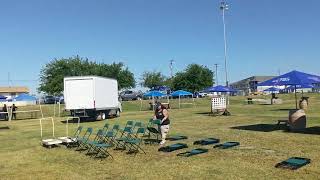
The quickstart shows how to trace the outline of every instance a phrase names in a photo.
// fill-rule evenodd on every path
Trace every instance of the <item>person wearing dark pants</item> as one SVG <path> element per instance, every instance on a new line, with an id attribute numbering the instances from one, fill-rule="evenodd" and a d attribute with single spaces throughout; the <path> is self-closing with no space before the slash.
<path id="1" fill-rule="evenodd" d="M 7 107 L 5 103 L 2 110 L 3 113 L 4 111 L 4 119 L 7 120 L 8 120 L 8 118 Z"/>
<path id="2" fill-rule="evenodd" d="M 167 110 L 165 106 L 164 107 L 161 103 L 157 103 L 155 113 L 153 119 L 156 120 L 156 119 L 161 120 L 161 122 L 159 126 L 159 131 L 160 129 L 162 141 L 160 142 L 160 146 L 162 146 L 164 145 L 166 141 L 166 137 L 169 132 L 169 127 L 170 123 L 168 110 Z"/>
<path id="3" fill-rule="evenodd" d="M 16 119 L 16 111 L 18 108 L 14 103 L 12 106 L 12 119 Z"/>

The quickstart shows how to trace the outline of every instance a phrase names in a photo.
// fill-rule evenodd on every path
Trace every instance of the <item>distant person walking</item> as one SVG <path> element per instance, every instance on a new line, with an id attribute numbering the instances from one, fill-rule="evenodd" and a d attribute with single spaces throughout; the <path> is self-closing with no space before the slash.
<path id="1" fill-rule="evenodd" d="M 7 120 L 8 120 L 8 118 L 7 107 L 5 103 L 2 109 L 2 110 L 4 113 L 4 119 Z"/>
<path id="2" fill-rule="evenodd" d="M 157 103 L 155 113 L 153 119 L 156 120 L 158 120 L 157 119 L 161 121 L 159 127 L 159 128 L 161 135 L 162 141 L 161 139 L 160 146 L 162 146 L 164 145 L 166 141 L 166 137 L 169 132 L 169 128 L 170 122 L 169 117 L 169 113 L 165 106 L 164 107 L 161 103 Z"/>
<path id="3" fill-rule="evenodd" d="M 12 119 L 16 119 L 16 111 L 18 108 L 14 103 L 12 106 Z"/>

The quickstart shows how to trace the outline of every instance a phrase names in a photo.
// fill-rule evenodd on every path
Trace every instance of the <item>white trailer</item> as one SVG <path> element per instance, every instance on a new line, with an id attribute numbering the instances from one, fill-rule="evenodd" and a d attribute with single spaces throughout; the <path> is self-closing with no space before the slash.
<path id="1" fill-rule="evenodd" d="M 93 117 L 97 118 L 99 116 L 104 119 L 108 116 L 117 115 L 115 116 L 120 116 L 120 112 L 122 111 L 121 104 L 118 97 L 118 82 L 114 79 L 95 76 L 77 76 L 73 77 L 64 77 L 64 93 L 65 109 L 71 111 L 72 116 L 89 117 Z"/>

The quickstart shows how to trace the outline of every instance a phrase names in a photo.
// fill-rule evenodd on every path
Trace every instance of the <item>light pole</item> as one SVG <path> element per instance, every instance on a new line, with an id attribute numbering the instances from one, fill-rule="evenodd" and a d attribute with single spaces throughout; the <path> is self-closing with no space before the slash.
<path id="1" fill-rule="evenodd" d="M 229 86 L 228 79 L 227 61 L 227 47 L 226 32 L 225 15 L 225 11 L 229 9 L 228 6 L 228 4 L 223 0 L 222 1 L 220 5 L 220 10 L 222 10 L 223 27 L 224 33 L 223 31 L 224 35 L 224 57 L 225 73 L 226 84 L 227 88 Z"/>
<path id="2" fill-rule="evenodd" d="M 174 60 L 172 58 L 170 61 L 170 70 L 171 80 L 173 77 L 173 64 Z"/>

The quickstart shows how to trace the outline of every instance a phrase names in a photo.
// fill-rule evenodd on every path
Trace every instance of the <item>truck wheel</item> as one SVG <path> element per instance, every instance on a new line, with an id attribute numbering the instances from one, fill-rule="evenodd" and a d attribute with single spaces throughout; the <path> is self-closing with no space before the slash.
<path id="1" fill-rule="evenodd" d="M 104 120 L 106 119 L 106 114 L 105 113 L 101 113 L 101 119 Z"/>
<path id="2" fill-rule="evenodd" d="M 120 110 L 118 110 L 120 109 L 116 110 L 116 117 L 120 117 Z"/>

